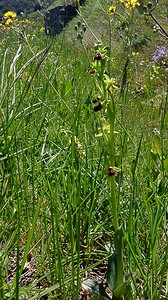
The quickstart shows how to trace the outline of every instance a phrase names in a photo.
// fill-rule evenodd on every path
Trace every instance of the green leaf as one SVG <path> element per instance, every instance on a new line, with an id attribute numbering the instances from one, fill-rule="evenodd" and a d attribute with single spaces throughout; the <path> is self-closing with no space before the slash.
<path id="1" fill-rule="evenodd" d="M 159 136 L 158 135 L 154 135 L 156 136 L 153 136 L 152 141 L 152 151 L 154 154 L 158 154 L 160 157 L 162 153 L 161 145 L 161 141 Z"/>
<path id="2" fill-rule="evenodd" d="M 97 281 L 90 279 L 85 280 L 82 284 L 82 288 L 86 290 L 90 295 L 91 295 L 93 296 L 89 299 L 95 299 L 93 300 L 99 299 L 97 300 L 111 299 L 106 292 L 105 289 L 103 285 L 98 283 Z"/>
<path id="3" fill-rule="evenodd" d="M 108 259 L 108 265 L 106 274 L 107 278 L 108 287 L 113 291 L 116 287 L 117 273 L 117 257 L 116 253 L 113 253 Z"/>
<path id="4" fill-rule="evenodd" d="M 132 296 L 132 291 L 131 286 L 132 276 L 134 277 L 136 276 L 136 273 L 131 274 L 133 275 L 131 276 L 130 274 L 129 274 L 124 277 L 128 279 L 124 282 L 113 291 L 113 300 L 122 298 L 123 295 L 124 297 L 124 299 L 127 300 L 132 299 L 131 294 Z"/>
<path id="5" fill-rule="evenodd" d="M 0 264 L 0 299 L 4 299 L 4 283 L 3 274 L 2 267 Z"/>
<path id="6" fill-rule="evenodd" d="M 167 173 L 168 171 L 168 159 L 167 157 L 164 161 L 164 168 Z"/>
<path id="7" fill-rule="evenodd" d="M 85 280 L 82 284 L 82 287 L 88 292 L 93 295 L 94 294 L 99 294 L 99 283 L 97 281 L 90 279 Z"/>

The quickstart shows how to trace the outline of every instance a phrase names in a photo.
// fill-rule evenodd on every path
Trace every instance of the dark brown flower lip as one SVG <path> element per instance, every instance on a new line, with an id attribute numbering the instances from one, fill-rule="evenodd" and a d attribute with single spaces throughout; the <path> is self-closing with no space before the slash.
<path id="1" fill-rule="evenodd" d="M 94 60 L 101 60 L 102 58 L 102 56 L 100 52 L 99 52 L 94 56 Z"/>
<path id="2" fill-rule="evenodd" d="M 108 176 L 115 176 L 117 172 L 113 167 L 109 167 L 108 170 Z"/>
<path id="3" fill-rule="evenodd" d="M 100 101 L 96 106 L 94 106 L 93 110 L 95 111 L 93 112 L 97 112 L 100 111 L 103 107 L 102 103 Z"/>
<path id="4" fill-rule="evenodd" d="M 98 97 L 92 100 L 93 105 L 94 104 L 95 104 L 101 99 Z"/>
<path id="5" fill-rule="evenodd" d="M 91 69 L 88 71 L 90 75 L 92 75 L 96 73 L 96 70 L 95 69 Z"/>

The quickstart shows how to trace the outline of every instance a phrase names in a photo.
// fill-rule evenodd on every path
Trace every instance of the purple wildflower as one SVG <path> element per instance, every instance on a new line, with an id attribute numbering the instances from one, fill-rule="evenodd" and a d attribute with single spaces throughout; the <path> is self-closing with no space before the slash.
<path id="1" fill-rule="evenodd" d="M 160 60 L 161 58 L 165 58 L 168 57 L 168 51 L 165 46 L 158 46 L 152 57 L 152 61 L 155 63 L 159 62 L 157 61 Z"/>

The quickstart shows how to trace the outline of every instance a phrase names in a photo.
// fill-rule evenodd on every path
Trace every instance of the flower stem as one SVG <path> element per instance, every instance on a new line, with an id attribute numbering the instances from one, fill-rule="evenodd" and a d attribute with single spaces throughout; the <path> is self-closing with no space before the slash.
<path id="1" fill-rule="evenodd" d="M 117 272 L 116 287 L 120 286 L 123 282 L 123 251 L 122 238 L 123 240 L 122 234 L 122 230 L 119 226 L 117 210 L 117 203 L 115 185 L 115 176 L 109 176 L 109 182 L 111 197 L 111 205 L 115 234 L 115 241 L 114 239 L 115 248 L 117 256 Z M 114 144 L 115 146 L 114 136 L 114 132 L 115 112 L 115 106 L 113 98 L 112 99 L 112 100 L 108 107 L 108 111 L 110 126 L 110 132 L 109 147 L 110 163 L 113 168 L 115 164 L 115 149 Z"/>
<path id="2" fill-rule="evenodd" d="M 110 187 L 111 197 L 111 202 L 112 210 L 113 220 L 114 224 L 115 232 L 117 231 L 119 227 L 117 215 L 117 207 L 116 202 L 115 187 L 115 180 L 114 176 L 111 176 L 109 180 Z"/>
<path id="3" fill-rule="evenodd" d="M 159 27 L 163 32 L 166 37 L 168 38 L 168 33 L 167 32 L 156 18 L 151 12 L 150 15 L 151 17 L 154 21 Z"/>
<path id="4" fill-rule="evenodd" d="M 115 157 L 114 138 L 114 129 L 115 113 L 115 109 L 113 101 L 113 99 L 112 98 L 112 103 L 110 103 L 108 109 L 110 125 L 110 133 L 109 146 L 110 164 L 113 168 L 114 167 L 115 161 Z M 113 220 L 114 224 L 115 232 L 118 230 L 119 226 L 118 222 L 117 209 L 117 204 L 115 188 L 115 176 L 110 176 L 109 178 L 109 182 L 111 197 L 111 205 Z"/>

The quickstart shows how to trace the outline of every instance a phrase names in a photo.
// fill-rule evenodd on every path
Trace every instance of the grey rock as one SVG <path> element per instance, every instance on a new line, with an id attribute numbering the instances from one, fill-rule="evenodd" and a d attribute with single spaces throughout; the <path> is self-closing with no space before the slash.
<path id="1" fill-rule="evenodd" d="M 72 3 L 66 3 L 66 4 L 59 6 L 47 11 L 45 14 L 44 19 L 44 25 L 46 34 L 51 35 L 56 35 L 60 33 L 65 27 L 69 22 L 71 20 L 77 15 L 77 10 L 78 6 Z M 80 0 L 80 5 L 84 4 L 84 0 Z"/>

